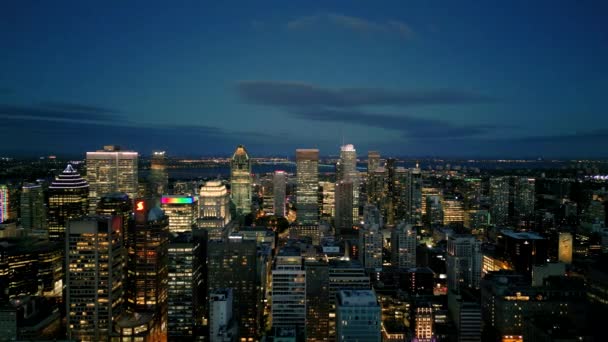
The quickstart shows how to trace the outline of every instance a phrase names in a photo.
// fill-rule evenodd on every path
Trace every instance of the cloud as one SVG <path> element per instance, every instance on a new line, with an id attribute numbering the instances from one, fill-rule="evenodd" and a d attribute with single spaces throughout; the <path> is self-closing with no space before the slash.
<path id="1" fill-rule="evenodd" d="M 237 90 L 241 98 L 248 103 L 261 105 L 276 106 L 320 106 L 343 107 L 370 106 L 410 106 L 433 105 L 472 104 L 494 102 L 495 98 L 472 92 L 452 89 L 418 90 L 401 91 L 378 88 L 342 88 L 332 89 L 305 83 L 276 81 L 259 80 L 237 82 Z"/>
<path id="2" fill-rule="evenodd" d="M 335 13 L 320 13 L 314 15 L 298 17 L 292 20 L 287 23 L 287 28 L 293 30 L 301 30 L 314 28 L 326 25 L 332 25 L 344 29 L 367 35 L 380 33 L 387 34 L 394 34 L 404 39 L 409 39 L 413 38 L 415 34 L 411 27 L 404 22 L 396 20 L 390 20 L 379 22 L 369 20 L 364 18 Z"/>
<path id="3" fill-rule="evenodd" d="M 329 122 L 354 124 L 369 127 L 374 127 L 401 132 L 405 138 L 420 140 L 437 139 L 457 139 L 478 136 L 485 134 L 495 128 L 494 127 L 481 125 L 467 126 L 455 125 L 445 121 L 417 117 L 406 115 L 399 115 L 399 116 L 366 112 L 347 109 L 320 109 L 299 109 L 292 112 L 292 115 L 300 119 Z"/>
<path id="4" fill-rule="evenodd" d="M 84 121 L 104 121 L 119 120 L 118 111 L 101 107 L 73 103 L 53 102 L 45 102 L 37 105 L 27 106 L 20 105 L 0 104 L 0 117 L 9 118 L 20 118 L 24 119 L 31 118 L 49 120 Z"/>

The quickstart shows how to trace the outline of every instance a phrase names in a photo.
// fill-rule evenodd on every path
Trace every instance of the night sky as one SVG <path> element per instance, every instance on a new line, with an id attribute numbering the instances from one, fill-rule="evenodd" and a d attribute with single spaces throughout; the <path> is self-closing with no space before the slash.
<path id="1" fill-rule="evenodd" d="M 284 1 L 179 1 L 179 7 L 172 2 L 136 1 L 106 3 L 99 1 L 2 1 L 0 11 L 0 153 L 27 153 L 82 154 L 106 144 L 119 144 L 148 155 L 152 149 L 165 149 L 172 156 L 230 155 L 237 144 L 245 144 L 251 155 L 293 156 L 295 147 L 320 148 L 322 155 L 336 154 L 342 142 L 353 143 L 361 155 L 374 148 L 386 156 L 495 157 L 608 157 L 608 114 L 605 109 L 608 87 L 608 1 Z"/>

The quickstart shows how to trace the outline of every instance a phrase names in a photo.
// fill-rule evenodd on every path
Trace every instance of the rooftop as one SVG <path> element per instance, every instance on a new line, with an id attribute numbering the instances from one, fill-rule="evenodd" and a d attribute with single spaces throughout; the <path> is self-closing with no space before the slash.
<path id="1" fill-rule="evenodd" d="M 509 230 L 502 230 L 502 234 L 509 237 L 516 239 L 525 240 L 544 240 L 544 237 L 532 232 L 516 232 Z"/>

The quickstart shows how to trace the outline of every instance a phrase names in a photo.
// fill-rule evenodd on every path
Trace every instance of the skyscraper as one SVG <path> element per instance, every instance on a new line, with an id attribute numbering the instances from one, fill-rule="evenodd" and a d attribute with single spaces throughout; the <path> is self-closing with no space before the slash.
<path id="1" fill-rule="evenodd" d="M 372 290 L 340 290 L 338 296 L 336 315 L 336 341 L 345 342 L 352 341 L 381 342 L 381 310 L 375 294 Z"/>
<path id="2" fill-rule="evenodd" d="M 231 159 L 231 197 L 234 204 L 239 215 L 245 215 L 251 212 L 252 187 L 251 168 L 251 162 L 247 152 L 243 145 L 238 145 Z"/>
<path id="3" fill-rule="evenodd" d="M 21 224 L 23 228 L 30 229 L 47 229 L 47 216 L 46 207 L 44 201 L 44 193 L 41 185 L 35 184 L 25 184 L 22 188 L 20 208 L 21 210 Z"/>
<path id="4" fill-rule="evenodd" d="M 208 257 L 208 268 L 209 294 L 220 289 L 232 288 L 234 297 L 234 318 L 238 323 L 238 334 L 241 339 L 256 339 L 259 331 L 260 305 L 260 294 L 258 284 L 258 270 L 256 241 L 249 241 L 242 239 L 228 239 L 224 241 L 209 241 L 207 249 Z"/>
<path id="5" fill-rule="evenodd" d="M 167 302 L 168 280 L 168 250 L 169 224 L 168 219 L 159 207 L 148 207 L 148 203 L 141 199 L 135 199 L 134 204 L 134 223 L 130 225 L 127 237 L 129 247 L 127 267 L 127 305 L 131 312 L 152 314 L 156 332 L 166 340 L 167 332 L 168 311 Z"/>
<path id="6" fill-rule="evenodd" d="M 306 282 L 306 337 L 308 342 L 329 341 L 329 312 L 330 308 L 329 297 L 329 270 L 328 263 L 324 260 L 305 260 Z"/>
<path id="7" fill-rule="evenodd" d="M 89 212 L 94 213 L 96 209 L 97 203 L 102 196 L 109 193 L 122 192 L 126 193 L 132 199 L 137 197 L 138 187 L 138 153 L 131 151 L 122 151 L 118 146 L 108 145 L 102 150 L 86 153 L 86 179 L 89 185 Z"/>
<path id="8" fill-rule="evenodd" d="M 303 266 L 303 257 L 301 256 L 299 248 L 291 247 L 284 247 L 278 254 L 275 260 L 275 265 L 272 271 L 272 322 L 273 328 L 288 327 L 295 327 L 299 329 L 304 329 L 306 320 L 306 272 Z"/>
<path id="9" fill-rule="evenodd" d="M 368 174 L 374 172 L 379 166 L 380 168 L 380 153 L 377 151 L 369 151 L 368 154 L 368 163 L 367 170 Z"/>
<path id="10" fill-rule="evenodd" d="M 558 257 L 558 261 L 567 264 L 572 264 L 573 244 L 573 237 L 571 233 L 565 232 L 560 232 L 559 234 Z"/>
<path id="11" fill-rule="evenodd" d="M 392 158 L 387 159 L 385 168 L 386 168 L 385 188 L 386 194 L 384 203 L 383 208 L 384 215 L 387 221 L 387 225 L 394 226 L 396 223 L 396 211 L 400 196 L 398 179 L 396 169 L 396 160 Z"/>
<path id="12" fill-rule="evenodd" d="M 333 218 L 335 215 L 335 182 L 321 181 L 319 183 L 319 200 L 320 212 L 323 217 Z"/>
<path id="13" fill-rule="evenodd" d="M 415 168 L 411 168 L 407 171 L 405 189 L 405 217 L 408 223 L 415 225 L 422 225 L 422 175 L 420 169 L 417 164 Z"/>
<path id="14" fill-rule="evenodd" d="M 53 181 L 49 187 L 48 222 L 49 239 L 55 241 L 64 241 L 64 236 L 66 225 L 69 219 L 86 215 L 88 208 L 89 185 L 69 163 L 65 170 Z"/>
<path id="15" fill-rule="evenodd" d="M 275 171 L 273 178 L 273 208 L 275 216 L 286 216 L 286 202 L 285 204 L 286 196 L 286 180 L 287 176 L 284 171 Z"/>
<path id="16" fill-rule="evenodd" d="M 0 223 L 1 223 L 8 220 L 9 218 L 9 191 L 7 186 L 5 185 L 0 185 Z"/>
<path id="17" fill-rule="evenodd" d="M 359 233 L 359 240 L 360 238 L 359 246 L 360 250 L 359 253 L 360 259 L 367 272 L 377 272 L 381 271 L 383 262 L 382 258 L 383 252 L 383 237 L 378 224 L 365 224 Z"/>
<path id="18" fill-rule="evenodd" d="M 463 224 L 464 220 L 463 202 L 461 198 L 457 196 L 444 196 L 442 205 L 443 213 L 443 225 L 458 224 Z"/>
<path id="19" fill-rule="evenodd" d="M 112 331 L 114 321 L 118 318 L 122 311 L 123 293 L 123 260 L 124 254 L 120 230 L 122 226 L 121 217 L 111 217 L 93 216 L 69 221 L 66 232 L 65 252 L 66 258 L 66 310 L 68 338 L 81 341 L 109 341 L 109 336 Z"/>
<path id="20" fill-rule="evenodd" d="M 433 342 L 433 311 L 432 307 L 428 306 L 429 307 L 420 307 L 416 308 L 415 329 L 415 335 L 418 342 Z"/>
<path id="21" fill-rule="evenodd" d="M 354 223 L 358 222 L 359 214 L 359 197 L 360 177 L 357 168 L 357 159 L 356 150 L 352 144 L 349 144 L 341 146 L 339 165 L 337 177 L 337 181 L 348 181 L 352 183 L 352 203 L 352 216 L 351 218 Z"/>
<path id="22" fill-rule="evenodd" d="M 205 298 L 201 269 L 201 261 L 198 255 L 201 247 L 199 242 L 194 239 L 191 233 L 187 232 L 186 233 L 172 234 L 168 247 L 168 328 L 168 333 L 169 339 L 182 340 L 192 339 L 195 334 L 198 327 L 202 325 L 202 320 L 203 314 L 202 309 L 203 301 Z"/>
<path id="23" fill-rule="evenodd" d="M 165 195 L 161 197 L 161 208 L 169 220 L 169 232 L 174 233 L 187 232 L 191 232 L 192 228 L 195 224 L 198 217 L 199 206 L 197 201 L 198 197 L 181 195 Z"/>
<path id="24" fill-rule="evenodd" d="M 492 177 L 490 180 L 490 208 L 491 222 L 496 225 L 505 225 L 508 223 L 509 211 L 509 177 Z"/>
<path id="25" fill-rule="evenodd" d="M 315 149 L 296 149 L 297 181 L 296 195 L 297 213 L 297 221 L 302 224 L 318 224 L 319 219 L 318 200 L 318 172 L 319 150 Z"/>
<path id="26" fill-rule="evenodd" d="M 417 240 L 415 228 L 410 224 L 402 222 L 392 231 L 391 236 L 392 262 L 392 266 L 400 269 L 404 269 L 416 267 L 416 250 Z"/>
<path id="27" fill-rule="evenodd" d="M 353 182 L 344 180 L 338 182 L 335 187 L 335 218 L 334 223 L 336 231 L 336 236 L 341 237 L 345 235 L 353 235 L 353 210 L 352 208 L 354 204 L 353 197 Z"/>
<path id="28" fill-rule="evenodd" d="M 225 186 L 218 180 L 206 182 L 204 186 L 201 186 L 199 200 L 199 214 L 197 222 L 197 227 L 206 229 L 210 238 L 214 239 L 223 237 L 224 227 L 231 221 L 230 200 L 229 193 Z"/>
<path id="29" fill-rule="evenodd" d="M 479 288 L 480 285 L 482 265 L 481 242 L 471 235 L 453 235 L 448 237 L 447 246 L 447 272 L 448 290 L 456 293 L 460 292 L 461 288 Z"/>
<path id="30" fill-rule="evenodd" d="M 165 151 L 154 151 L 152 155 L 149 175 L 148 179 L 150 195 L 158 199 L 163 195 L 168 193 L 168 180 L 167 163 L 167 159 Z"/>
<path id="31" fill-rule="evenodd" d="M 535 202 L 535 179 L 526 177 L 519 177 L 515 178 L 515 184 L 514 188 L 515 190 L 513 207 L 514 209 L 514 223 L 518 224 L 533 221 Z"/>

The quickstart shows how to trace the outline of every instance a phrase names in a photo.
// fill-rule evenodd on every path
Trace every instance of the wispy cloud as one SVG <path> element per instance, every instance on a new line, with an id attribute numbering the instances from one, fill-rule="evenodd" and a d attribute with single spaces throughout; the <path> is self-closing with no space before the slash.
<path id="1" fill-rule="evenodd" d="M 118 111 L 106 108 L 80 104 L 57 102 L 45 102 L 39 104 L 26 106 L 24 105 L 0 104 L 0 117 L 9 118 L 18 118 L 25 119 L 29 118 L 49 120 L 93 121 L 106 121 L 119 120 L 121 116 L 117 115 Z"/>
<path id="2" fill-rule="evenodd" d="M 404 39 L 411 39 L 416 35 L 409 25 L 402 21 L 396 20 L 374 21 L 365 18 L 335 13 L 320 13 L 314 15 L 298 17 L 292 20 L 287 23 L 287 29 L 298 30 L 317 28 L 324 25 L 332 25 L 344 29 L 367 35 L 380 33 L 389 34 L 394 34 Z"/>
<path id="3" fill-rule="evenodd" d="M 494 98 L 473 92 L 450 89 L 426 90 L 392 90 L 380 88 L 327 88 L 305 83 L 272 81 L 242 81 L 237 83 L 237 90 L 242 100 L 248 103 L 280 108 L 287 115 L 301 120 L 331 122 L 378 128 L 401 133 L 405 138 L 418 140 L 437 139 L 456 139 L 480 136 L 504 127 L 498 127 L 487 125 L 458 125 L 445 120 L 431 119 L 403 113 L 403 107 L 434 105 L 470 105 L 495 101 Z M 399 108 L 397 113 L 387 113 L 386 107 Z"/>
<path id="4" fill-rule="evenodd" d="M 343 107 L 368 106 L 410 106 L 433 105 L 469 104 L 494 102 L 495 98 L 474 92 L 452 89 L 406 90 L 392 90 L 380 88 L 327 88 L 305 83 L 260 80 L 242 81 L 237 83 L 237 89 L 242 99 L 249 103 L 274 106 L 320 106 Z"/>

